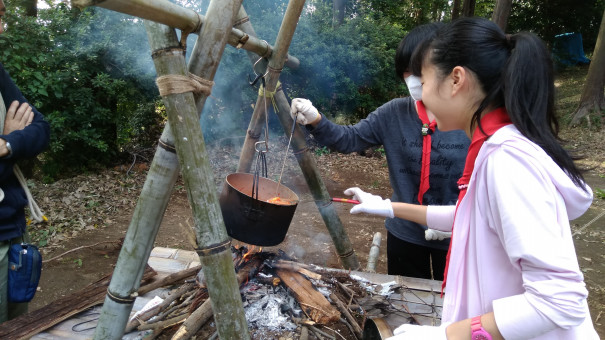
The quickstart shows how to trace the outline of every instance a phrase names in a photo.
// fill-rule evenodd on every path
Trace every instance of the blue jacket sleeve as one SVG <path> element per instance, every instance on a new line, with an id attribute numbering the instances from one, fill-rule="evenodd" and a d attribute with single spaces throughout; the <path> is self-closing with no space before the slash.
<path id="1" fill-rule="evenodd" d="M 343 153 L 348 153 L 362 151 L 370 147 L 384 144 L 383 136 L 387 130 L 384 125 L 386 121 L 383 116 L 390 113 L 391 106 L 387 103 L 376 110 L 354 125 L 339 125 L 330 121 L 324 116 L 315 128 L 308 127 L 309 130 L 319 144 L 328 147 L 333 150 Z"/>
<path id="2" fill-rule="evenodd" d="M 0 179 L 3 179 L 12 173 L 12 168 L 16 160 L 27 158 L 32 158 L 36 156 L 48 147 L 50 139 L 50 126 L 43 116 L 34 106 L 30 104 L 34 113 L 33 122 L 22 130 L 14 131 L 7 135 L 0 134 L 0 138 L 4 139 L 10 143 L 12 151 L 11 156 L 0 159 Z M 0 91 L 5 105 L 7 109 L 13 101 L 17 101 L 21 103 L 28 102 L 11 78 L 2 65 L 0 63 Z"/>

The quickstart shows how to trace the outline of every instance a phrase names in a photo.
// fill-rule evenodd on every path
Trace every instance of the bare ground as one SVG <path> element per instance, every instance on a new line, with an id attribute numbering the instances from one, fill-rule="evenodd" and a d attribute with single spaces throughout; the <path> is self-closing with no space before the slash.
<path id="1" fill-rule="evenodd" d="M 133 166 L 127 165 L 95 174 L 84 175 L 47 185 L 36 183 L 34 195 L 51 220 L 50 225 L 33 227 L 32 235 L 46 245 L 42 248 L 45 261 L 39 291 L 30 305 L 33 310 L 51 303 L 56 299 L 78 290 L 112 271 L 117 259 L 121 242 L 128 228 L 137 199 L 145 179 L 147 164 L 140 163 Z M 341 268 L 330 237 L 306 185 L 294 157 L 290 154 L 282 182 L 297 193 L 301 199 L 285 241 L 277 247 L 303 262 Z M 605 210 L 605 200 L 595 198 L 593 205 L 585 215 L 573 222 L 578 257 L 590 293 L 589 302 L 592 317 L 601 337 L 605 337 L 605 286 L 605 217 L 591 221 Z M 391 195 L 385 158 L 331 153 L 327 154 L 317 151 L 314 157 L 330 195 L 342 197 L 342 191 L 348 187 L 358 186 L 386 197 Z M 184 237 L 185 229 L 193 225 L 191 213 L 183 182 L 179 179 L 171 198 L 155 242 L 155 246 L 192 249 Z M 349 205 L 337 203 L 336 208 L 361 264 L 365 267 L 373 235 L 377 232 L 385 232 L 382 218 L 368 216 L 353 216 L 348 213 Z M 584 166 L 592 168 L 587 174 L 587 180 L 593 189 L 605 189 L 605 148 L 594 141 L 605 141 L 604 133 L 584 139 L 582 130 L 567 132 L 574 142 L 572 146 L 585 154 Z M 218 193 L 226 175 L 235 171 L 240 151 L 231 145 L 224 145 L 220 142 L 208 147 Z M 279 176 L 286 141 L 280 137 L 269 153 L 269 177 L 275 179 Z M 386 273 L 386 254 L 383 246 L 376 271 Z"/>

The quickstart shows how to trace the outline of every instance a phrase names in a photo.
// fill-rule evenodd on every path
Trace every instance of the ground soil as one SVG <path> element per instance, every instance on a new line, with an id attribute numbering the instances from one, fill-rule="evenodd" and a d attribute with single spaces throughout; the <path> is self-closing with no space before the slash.
<path id="1" fill-rule="evenodd" d="M 97 173 L 89 174 L 47 185 L 38 185 L 35 192 L 42 207 L 49 215 L 53 226 L 44 233 L 44 226 L 33 227 L 33 235 L 47 244 L 43 249 L 45 261 L 39 290 L 31 304 L 31 311 L 49 304 L 56 299 L 67 295 L 112 272 L 119 254 L 120 244 L 128 228 L 148 167 L 146 163 L 134 163 Z M 300 200 L 285 241 L 276 247 L 303 262 L 340 268 L 340 264 L 330 237 L 294 157 L 290 153 L 281 182 L 299 194 Z M 605 287 L 605 217 L 591 221 L 605 210 L 605 200 L 595 198 L 593 205 L 584 216 L 573 222 L 574 237 L 579 261 L 590 293 L 589 300 L 591 315 L 601 337 L 605 337 Z M 377 151 L 372 157 L 350 154 L 325 153 L 317 148 L 313 156 L 328 191 L 332 196 L 343 197 L 343 190 L 352 186 L 358 186 L 387 198 L 390 194 L 386 161 Z M 172 195 L 155 242 L 156 246 L 191 249 L 191 245 L 185 240 L 186 228 L 191 228 L 193 221 L 184 185 L 180 178 Z M 373 236 L 378 232 L 385 234 L 383 218 L 349 214 L 350 204 L 335 203 L 336 209 L 361 264 L 365 268 Z M 217 192 L 221 190 L 225 176 L 235 171 L 240 153 L 235 146 L 218 142 L 207 147 L 215 177 Z M 586 153 L 591 155 L 584 164 L 592 169 L 587 174 L 587 180 L 593 189 L 605 189 L 605 160 L 601 146 L 587 145 L 576 139 L 576 148 L 595 149 Z M 279 177 L 286 141 L 282 138 L 276 138 L 268 157 L 270 179 Z M 386 273 L 385 239 L 376 268 L 379 273 Z"/>

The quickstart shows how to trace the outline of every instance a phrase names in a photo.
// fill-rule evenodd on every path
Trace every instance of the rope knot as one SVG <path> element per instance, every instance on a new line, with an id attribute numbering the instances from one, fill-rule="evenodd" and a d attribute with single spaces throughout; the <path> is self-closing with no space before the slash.
<path id="1" fill-rule="evenodd" d="M 188 76 L 182 75 L 167 75 L 158 77 L 156 81 L 160 94 L 162 97 L 174 94 L 179 94 L 189 92 L 193 92 L 197 94 L 202 94 L 209 96 L 211 92 L 214 82 L 195 75 L 190 72 Z"/>

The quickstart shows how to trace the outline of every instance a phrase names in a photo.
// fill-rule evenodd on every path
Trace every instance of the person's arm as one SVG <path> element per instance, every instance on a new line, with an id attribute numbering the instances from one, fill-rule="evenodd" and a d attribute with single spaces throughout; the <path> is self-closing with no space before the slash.
<path id="1" fill-rule="evenodd" d="M 445 323 L 440 326 L 425 326 L 409 324 L 404 324 L 396 328 L 393 332 L 396 335 L 385 340 L 416 340 L 420 339 L 441 340 L 471 340 L 472 318 L 467 319 L 452 323 Z M 496 324 L 494 314 L 490 312 L 480 316 L 481 326 L 484 330 L 490 334 L 493 340 L 500 340 L 504 339 Z"/>
<path id="2" fill-rule="evenodd" d="M 471 318 L 450 324 L 446 329 L 447 340 L 467 340 L 471 339 Z M 481 315 L 481 325 L 491 336 L 493 340 L 500 340 L 504 339 L 497 326 L 493 312 L 492 312 Z"/>
<path id="3" fill-rule="evenodd" d="M 29 123 L 26 126 L 19 129 L 13 128 L 8 131 L 5 129 L 0 136 L 4 141 L 10 143 L 11 149 L 10 159 L 32 158 L 36 156 L 40 153 L 48 146 L 50 139 L 50 126 L 45 120 L 43 116 L 34 106 L 30 104 L 17 87 L 0 63 L 0 89 L 7 111 L 7 117 L 4 124 L 8 126 L 12 124 L 11 120 L 16 113 L 16 119 L 22 119 L 24 114 Z M 34 117 L 27 117 L 30 109 Z M 18 116 L 19 112 L 23 112 L 23 116 Z"/>
<path id="4" fill-rule="evenodd" d="M 398 202 L 391 202 L 392 207 L 395 217 L 408 220 L 422 225 L 427 225 L 427 206 L 423 205 Z"/>
<path id="5" fill-rule="evenodd" d="M 387 123 L 384 118 L 391 112 L 386 112 L 393 106 L 387 103 L 354 125 L 342 125 L 336 124 L 322 116 L 309 100 L 301 98 L 296 98 L 292 100 L 291 113 L 292 118 L 297 120 L 298 123 L 303 124 L 319 144 L 341 153 L 349 153 L 362 151 L 374 146 L 383 144 L 383 135 L 388 133 Z"/>

